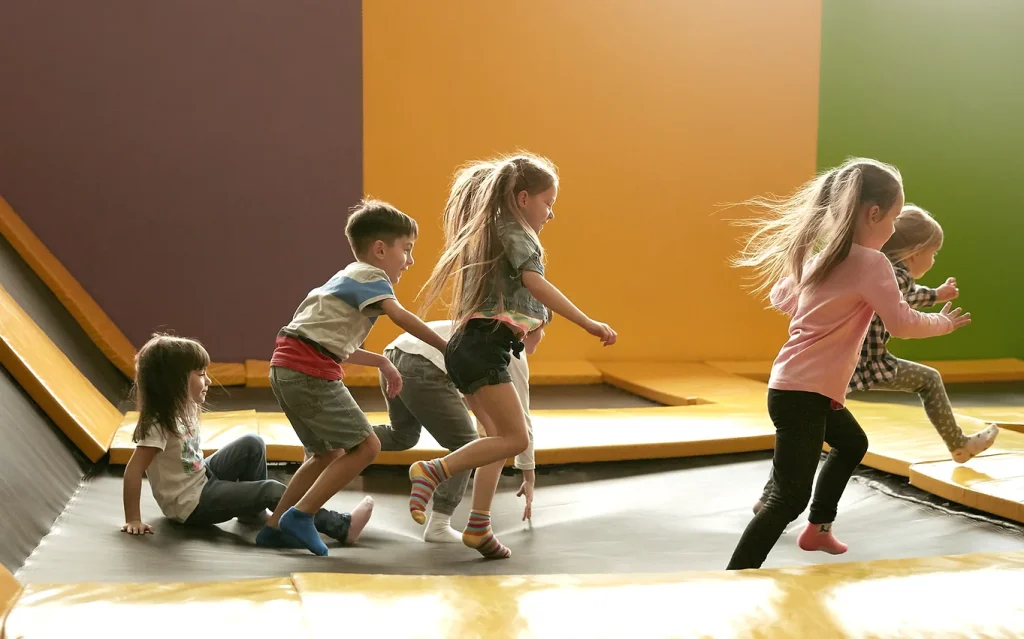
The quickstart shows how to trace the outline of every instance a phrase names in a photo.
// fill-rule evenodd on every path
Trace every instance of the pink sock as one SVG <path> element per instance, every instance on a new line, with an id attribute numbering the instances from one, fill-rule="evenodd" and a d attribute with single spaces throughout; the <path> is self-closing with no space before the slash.
<path id="1" fill-rule="evenodd" d="M 797 542 L 799 547 L 803 550 L 808 551 L 821 551 L 835 555 L 844 553 L 849 549 L 847 545 L 840 542 L 833 535 L 831 529 L 831 523 L 827 524 L 816 524 L 808 523 L 806 528 L 800 535 Z"/>

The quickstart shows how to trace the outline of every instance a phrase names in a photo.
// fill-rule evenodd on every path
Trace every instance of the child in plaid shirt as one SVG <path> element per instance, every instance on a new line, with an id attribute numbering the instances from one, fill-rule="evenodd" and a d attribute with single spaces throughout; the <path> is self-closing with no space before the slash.
<path id="1" fill-rule="evenodd" d="M 864 391 L 872 389 L 918 393 L 928 417 L 949 450 L 954 461 L 962 464 L 989 448 L 998 437 L 998 427 L 994 424 L 971 436 L 966 436 L 957 423 L 939 372 L 928 366 L 895 357 L 886 349 L 890 336 L 879 316 L 875 315 L 870 323 L 857 367 L 850 381 L 847 392 Z M 926 210 L 914 205 L 905 205 L 895 222 L 895 232 L 881 250 L 891 262 L 903 298 L 914 309 L 925 308 L 954 299 L 959 295 L 955 278 L 949 278 L 938 288 L 934 289 L 916 284 L 915 280 L 925 275 L 931 268 L 943 241 L 943 229 Z M 772 489 L 770 477 L 761 497 L 754 507 L 755 514 L 767 499 Z"/>

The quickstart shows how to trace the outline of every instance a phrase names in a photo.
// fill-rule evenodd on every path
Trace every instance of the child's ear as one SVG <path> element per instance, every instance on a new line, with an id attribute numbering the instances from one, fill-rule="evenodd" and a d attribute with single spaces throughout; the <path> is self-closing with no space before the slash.
<path id="1" fill-rule="evenodd" d="M 870 221 L 874 223 L 880 222 L 884 219 L 885 213 L 877 204 L 872 204 L 868 211 L 868 216 Z"/>
<path id="2" fill-rule="evenodd" d="M 521 190 L 517 195 L 517 202 L 520 208 L 524 208 L 526 206 L 529 194 L 526 190 Z"/>
<path id="3" fill-rule="evenodd" d="M 374 242 L 372 249 L 373 254 L 380 258 L 384 256 L 387 247 L 385 242 L 379 239 Z"/>

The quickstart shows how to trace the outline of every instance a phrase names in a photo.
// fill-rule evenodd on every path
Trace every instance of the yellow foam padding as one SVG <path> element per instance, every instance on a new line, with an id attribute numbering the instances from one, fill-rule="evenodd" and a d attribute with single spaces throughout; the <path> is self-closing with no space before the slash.
<path id="1" fill-rule="evenodd" d="M 265 442 L 268 461 L 289 462 L 301 462 L 305 459 L 302 445 L 286 416 L 283 412 L 257 413 L 257 424 L 258 432 Z M 439 446 L 433 440 L 425 430 L 421 434 L 418 446 L 412 450 L 440 450 Z M 388 413 L 371 412 L 366 414 L 371 424 L 389 423 Z M 381 458 L 390 459 L 394 456 L 406 456 L 411 459 L 408 463 L 421 459 L 411 451 L 405 451 L 401 453 L 380 453 L 377 464 Z"/>
<path id="2" fill-rule="evenodd" d="M 971 418 L 989 423 L 995 423 L 1002 429 L 1013 430 L 1019 432 L 1024 432 L 1024 407 L 1005 407 L 1001 406 L 981 407 L 964 406 L 956 408 L 956 414 L 958 419 L 965 417 Z"/>
<path id="3" fill-rule="evenodd" d="M 709 361 L 705 363 L 721 371 L 744 377 L 750 379 L 767 383 L 769 379 L 773 362 L 769 360 L 753 360 L 749 361 Z"/>
<path id="4" fill-rule="evenodd" d="M 951 459 L 950 453 L 920 406 L 851 401 L 847 405 L 869 438 L 869 449 L 863 463 L 867 466 L 902 476 L 909 476 L 912 464 L 947 461 Z M 1024 434 L 1003 430 L 993 446 L 981 456 L 985 456 L 1008 452 L 1024 452 Z M 967 418 L 962 418 L 957 421 L 966 434 L 973 434 L 987 426 L 983 421 Z"/>
<path id="5" fill-rule="evenodd" d="M 377 369 L 368 367 L 348 365 L 341 366 L 345 372 L 344 383 L 350 387 L 365 387 L 378 385 Z M 245 371 L 245 386 L 254 387 L 266 388 L 270 386 L 269 378 L 270 362 L 262 360 L 246 360 L 244 365 Z"/>
<path id="6" fill-rule="evenodd" d="M 603 376 L 600 370 L 593 363 L 581 360 L 573 361 L 559 361 L 529 360 L 531 385 L 543 386 L 560 385 L 594 385 L 603 383 Z"/>
<path id="7" fill-rule="evenodd" d="M 974 458 L 962 465 L 950 461 L 916 464 L 909 469 L 911 484 L 945 499 L 1015 521 L 1024 523 L 1024 453 L 1009 453 Z"/>
<path id="8" fill-rule="evenodd" d="M 290 577 L 225 582 L 32 585 L 26 587 L 6 621 L 6 637 L 28 639 L 54 639 L 73 636 L 79 639 L 105 639 L 133 628 L 132 634 L 150 639 L 179 639 L 186 636 L 217 637 L 309 637 L 301 601 Z M 254 550 L 253 561 L 259 561 L 259 550 Z"/>
<path id="9" fill-rule="evenodd" d="M 530 361 L 530 381 L 532 385 L 581 385 L 600 384 L 603 380 L 602 372 L 593 364 L 585 361 Z M 346 385 L 352 387 L 373 387 L 379 385 L 378 370 L 370 367 L 344 365 Z M 269 387 L 269 361 L 247 360 L 245 364 L 245 385 L 252 387 Z"/>
<path id="10" fill-rule="evenodd" d="M 90 460 L 97 461 L 107 452 L 122 415 L 89 381 L 21 308 L 4 289 L 0 286 L 0 362 L 53 421 Z"/>
<path id="11" fill-rule="evenodd" d="M 921 364 L 932 367 L 939 371 L 945 383 L 995 382 L 1018 381 L 1024 380 L 1024 360 L 1013 358 L 1002 358 L 1000 359 L 967 360 L 933 361 L 922 361 Z"/>
<path id="12" fill-rule="evenodd" d="M 205 456 L 211 455 L 227 443 L 236 439 L 245 434 L 258 434 L 258 418 L 255 410 L 229 411 L 205 413 L 201 416 L 200 423 L 201 444 Z M 135 443 L 131 440 L 138 421 L 138 413 L 130 410 L 122 419 L 110 447 L 109 463 L 117 465 L 127 464 L 135 448 Z"/>
<path id="13" fill-rule="evenodd" d="M 542 465 L 697 456 L 763 450 L 771 450 L 774 442 L 774 429 L 765 414 L 754 411 L 740 412 L 715 406 L 699 406 L 689 408 L 604 409 L 569 411 L 537 411 L 532 413 L 536 462 Z M 260 435 L 267 444 L 268 461 L 302 462 L 304 454 L 300 442 L 283 413 L 260 413 L 257 417 Z M 417 446 L 405 451 L 382 451 L 374 463 L 383 465 L 406 465 L 448 453 L 423 429 Z M 372 424 L 388 423 L 387 413 L 367 413 Z"/>
<path id="14" fill-rule="evenodd" d="M 755 411 L 743 412 L 724 407 L 706 405 L 687 408 L 604 409 L 570 411 L 536 411 L 533 415 L 536 462 L 542 465 L 698 456 L 773 449 L 774 429 L 766 415 Z M 303 462 L 304 449 L 284 413 L 256 413 L 252 411 L 205 414 L 201 425 L 204 451 L 209 455 L 225 443 L 245 433 L 258 433 L 266 443 L 268 461 L 287 462 Z M 374 463 L 383 465 L 404 465 L 441 456 L 447 453 L 424 429 L 415 448 L 404 451 L 383 451 Z M 111 448 L 110 463 L 126 464 L 134 447 L 131 438 L 138 417 L 134 412 L 126 416 Z M 388 414 L 371 412 L 366 415 L 372 424 L 388 423 Z"/>
<path id="15" fill-rule="evenodd" d="M 921 361 L 921 364 L 935 368 L 941 375 L 945 383 L 1019 381 L 1024 380 L 1024 360 L 1012 358 L 999 358 L 1001 359 Z M 760 361 L 718 361 L 706 362 L 711 366 L 720 370 L 759 381 L 768 382 L 773 362 L 769 360 Z"/>
<path id="16" fill-rule="evenodd" d="M 0 196 L 0 231 L 29 266 L 56 296 L 91 339 L 110 361 L 128 377 L 133 379 L 135 349 L 131 343 L 95 301 L 20 218 L 4 199 Z"/>
<path id="17" fill-rule="evenodd" d="M 207 369 L 207 373 L 214 385 L 225 386 L 242 386 L 246 384 L 247 378 L 245 365 L 240 363 L 217 363 L 211 362 Z"/>
<path id="18" fill-rule="evenodd" d="M 889 637 L 1017 637 L 1024 626 L 1024 608 L 1019 601 L 1024 582 L 1024 552 L 1013 552 L 813 565 L 778 569 L 647 574 L 499 576 L 446 576 L 301 573 L 292 575 L 312 636 L 336 636 L 339 611 L 356 610 L 366 613 L 361 619 L 351 616 L 351 632 L 386 637 L 485 637 L 489 639 L 587 637 L 756 637 L 760 638 Z M 956 605 L 935 605 L 936 593 L 956 593 Z"/>
<path id="19" fill-rule="evenodd" d="M 244 362 L 245 374 L 245 385 L 248 387 L 261 387 L 265 388 L 270 386 L 269 377 L 269 361 L 253 360 L 247 360 Z"/>
<path id="20" fill-rule="evenodd" d="M 740 406 L 764 405 L 768 388 L 763 384 L 728 373 L 703 363 L 629 362 L 597 362 L 596 366 L 603 374 L 605 382 L 654 401 L 671 406 L 684 406 L 707 403 L 713 403 Z"/>
<path id="21" fill-rule="evenodd" d="M 12 574 L 0 563 L 0 639 L 3 639 L 3 629 L 6 617 L 8 613 L 18 598 L 22 590 L 22 586 Z"/>

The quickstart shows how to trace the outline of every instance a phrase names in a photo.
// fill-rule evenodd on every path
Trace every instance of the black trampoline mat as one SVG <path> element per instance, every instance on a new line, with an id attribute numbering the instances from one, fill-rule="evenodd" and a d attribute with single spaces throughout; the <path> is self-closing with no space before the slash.
<path id="1" fill-rule="evenodd" d="M 492 511 L 495 532 L 514 551 L 510 560 L 488 561 L 460 544 L 444 545 L 422 543 L 422 529 L 408 515 L 408 479 L 402 469 L 373 467 L 330 502 L 329 507 L 343 509 L 354 507 L 364 492 L 375 496 L 374 516 L 356 547 L 330 545 L 330 557 L 320 559 L 306 552 L 265 550 L 252 545 L 256 530 L 233 521 L 216 527 L 186 529 L 161 517 L 147 486 L 143 488 L 143 514 L 157 534 L 134 538 L 118 531 L 123 521 L 120 478 L 113 469 L 88 481 L 17 575 L 24 582 L 204 581 L 283 576 L 302 571 L 398 574 L 465 574 L 469 575 L 664 572 L 723 569 L 751 515 L 750 507 L 759 495 L 770 466 L 770 454 L 754 453 L 691 459 L 568 466 L 539 471 L 532 530 L 521 521 L 521 499 L 515 497 L 519 476 L 503 476 Z M 892 496 L 868 485 L 868 479 L 855 477 L 844 494 L 835 531 L 851 550 L 841 557 L 800 551 L 795 545 L 796 534 L 806 520 L 802 515 L 774 548 L 764 567 L 1016 550 L 1024 549 L 1024 537 L 1017 526 L 958 513 Z M 452 521 L 464 525 L 470 501 L 467 495 Z M 275 467 L 274 474 L 285 481 L 289 473 Z"/>

